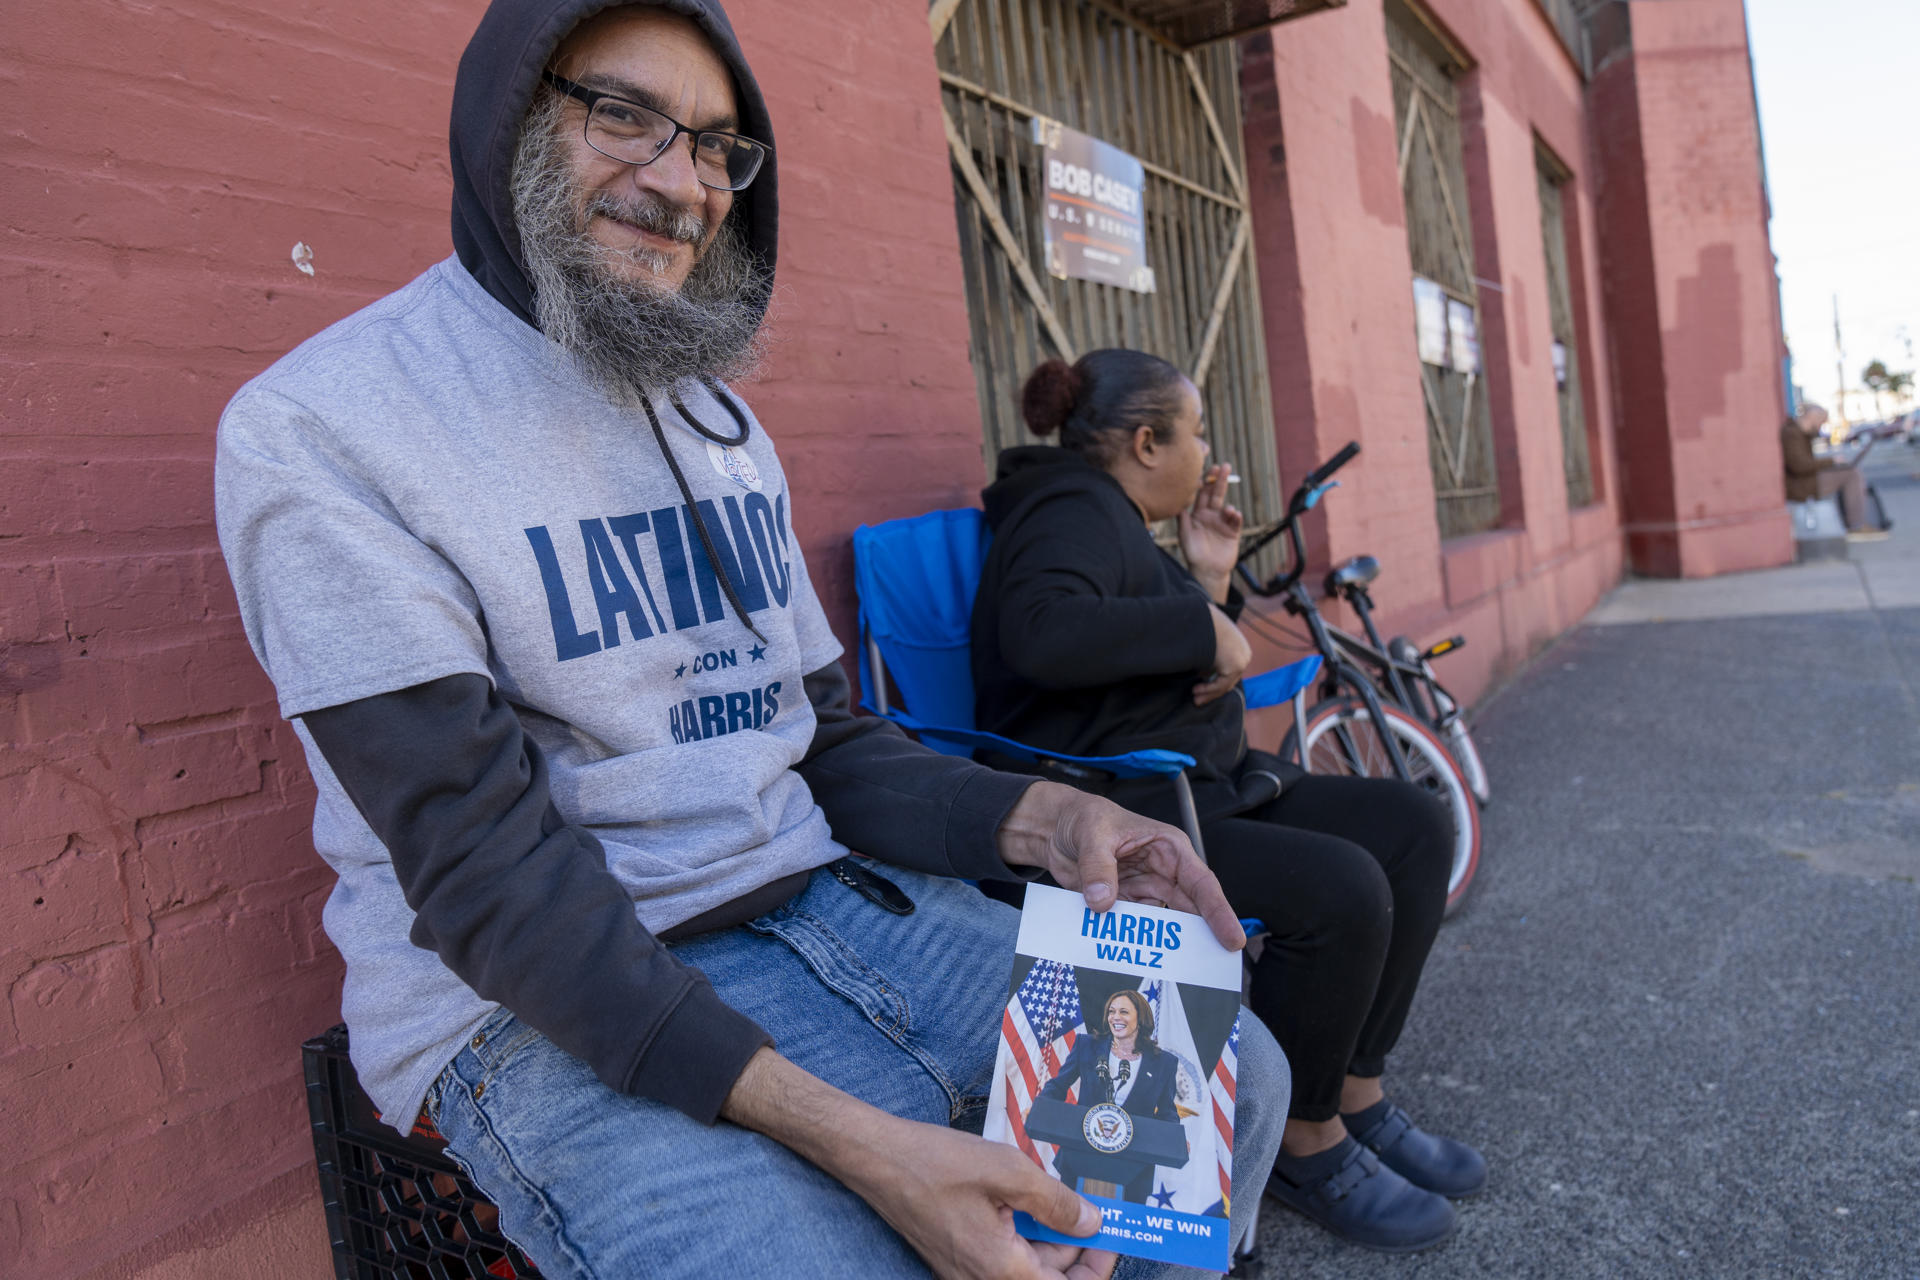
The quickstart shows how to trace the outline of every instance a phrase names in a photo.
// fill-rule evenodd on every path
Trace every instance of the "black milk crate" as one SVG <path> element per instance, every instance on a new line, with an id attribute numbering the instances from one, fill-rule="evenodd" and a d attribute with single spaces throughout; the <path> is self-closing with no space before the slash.
<path id="1" fill-rule="evenodd" d="M 325 1206 L 337 1280 L 516 1280 L 540 1275 L 524 1254 L 498 1231 L 496 1209 L 445 1154 L 445 1142 L 423 1114 L 406 1137 L 383 1124 L 370 1099 L 360 1087 L 348 1056 L 348 1033 L 342 1025 L 303 1044 L 303 1061 L 319 1178 Z"/>

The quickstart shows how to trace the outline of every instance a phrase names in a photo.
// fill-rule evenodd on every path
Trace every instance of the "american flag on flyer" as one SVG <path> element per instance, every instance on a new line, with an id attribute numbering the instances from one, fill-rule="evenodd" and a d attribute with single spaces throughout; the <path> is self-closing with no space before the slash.
<path id="1" fill-rule="evenodd" d="M 1010 1059 L 1015 1069 L 1002 1072 L 1005 1090 L 1000 1107 L 993 1110 L 985 1136 L 1013 1142 L 1051 1176 L 1058 1176 L 1053 1163 L 1054 1145 L 1029 1139 L 1022 1119 L 1046 1081 L 1057 1075 L 1078 1034 L 1084 1029 L 1073 967 L 1054 960 L 1037 960 L 1011 999 L 1003 1016 L 1001 1053 L 1004 1060 Z M 1067 1102 L 1076 1102 L 1077 1085 L 1068 1093 Z"/>
<path id="2" fill-rule="evenodd" d="M 1233 1130 L 1237 1081 L 1237 1047 L 1240 1028 L 1240 1017 L 1236 1016 L 1228 1039 L 1209 1082 L 1215 1127 L 1222 1140 L 1219 1146 L 1219 1176 L 1222 1209 L 1230 1208 L 1232 1151 L 1231 1135 Z"/>
<path id="3" fill-rule="evenodd" d="M 1226 1216 L 1231 1183 L 1231 1152 L 1235 1074 L 1237 1067 L 1237 1015 L 1213 1072 L 1203 1075 L 1198 1050 L 1178 985 L 1172 981 L 1150 980 L 1140 986 L 1153 1014 L 1156 1039 L 1161 1050 L 1174 1056 L 1179 1062 L 1174 1098 L 1192 1156 L 1183 1167 L 1157 1167 L 1151 1201 L 1155 1206 L 1190 1213 Z M 1209 1161 L 1205 1154 L 1211 1150 L 1217 1158 Z"/>

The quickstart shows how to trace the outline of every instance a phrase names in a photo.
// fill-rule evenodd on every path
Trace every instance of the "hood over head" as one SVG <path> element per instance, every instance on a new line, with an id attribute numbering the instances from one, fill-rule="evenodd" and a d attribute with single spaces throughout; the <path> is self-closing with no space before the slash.
<path id="1" fill-rule="evenodd" d="M 525 269 L 510 190 L 512 162 L 520 128 L 542 74 L 562 40 L 583 21 L 617 5 L 604 0 L 492 0 L 461 59 L 454 92 L 450 132 L 450 156 L 453 179 L 452 238 L 459 260 L 488 292 L 527 324 L 535 326 L 532 288 Z M 650 6 L 688 17 L 698 24 L 732 74 L 742 134 L 773 147 L 774 139 L 766 105 L 722 6 L 715 0 L 650 0 Z M 767 160 L 751 186 L 736 195 L 730 218 L 738 220 L 747 246 L 771 282 L 777 252 L 777 150 Z M 763 312 L 768 299 L 756 299 Z"/>

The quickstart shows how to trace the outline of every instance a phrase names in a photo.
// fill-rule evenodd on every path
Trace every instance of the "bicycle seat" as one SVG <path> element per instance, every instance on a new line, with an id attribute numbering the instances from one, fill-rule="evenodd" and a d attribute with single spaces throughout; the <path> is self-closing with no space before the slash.
<path id="1" fill-rule="evenodd" d="M 1362 587 L 1377 579 L 1381 567 L 1375 557 L 1364 555 L 1351 558 L 1330 570 L 1325 580 L 1326 595 L 1333 596 L 1348 588 Z"/>

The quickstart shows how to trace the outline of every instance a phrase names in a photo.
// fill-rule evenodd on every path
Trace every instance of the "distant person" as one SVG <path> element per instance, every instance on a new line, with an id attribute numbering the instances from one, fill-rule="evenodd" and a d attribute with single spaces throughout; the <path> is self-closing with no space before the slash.
<path id="1" fill-rule="evenodd" d="M 1805 402 L 1798 414 L 1785 420 L 1779 433 L 1783 450 L 1787 500 L 1794 503 L 1837 496 L 1848 536 L 1873 536 L 1885 532 L 1868 518 L 1865 479 L 1856 464 L 1864 449 L 1848 457 L 1819 457 L 1814 451 L 1814 441 L 1828 421 L 1827 411 L 1817 403 Z"/>

